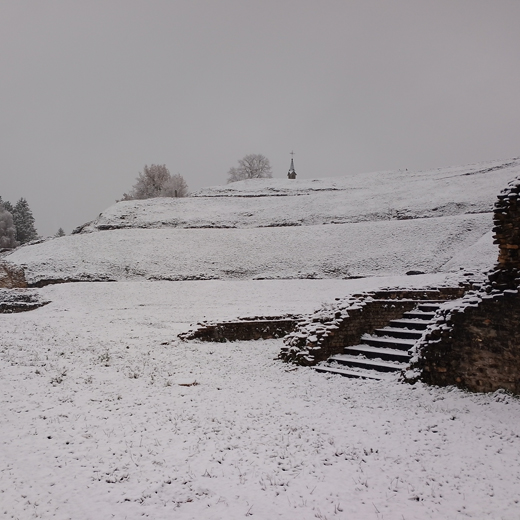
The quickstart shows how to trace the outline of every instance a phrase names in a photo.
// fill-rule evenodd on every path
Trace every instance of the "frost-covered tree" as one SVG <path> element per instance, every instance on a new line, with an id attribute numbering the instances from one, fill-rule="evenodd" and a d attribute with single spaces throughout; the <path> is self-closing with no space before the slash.
<path id="1" fill-rule="evenodd" d="M 175 175 L 171 175 L 170 179 L 166 180 L 162 187 L 160 194 L 161 197 L 185 197 L 188 193 L 188 187 L 186 182 L 182 175 L 178 174 L 173 174 Z"/>
<path id="2" fill-rule="evenodd" d="M 63 228 L 60 227 L 56 233 L 55 236 L 57 237 L 61 237 L 66 235 L 63 229 Z"/>
<path id="3" fill-rule="evenodd" d="M 12 214 L 14 213 L 14 209 L 12 205 L 9 201 L 2 201 L 1 196 L 0 199 L 0 203 L 2 203 L 5 210 Z"/>
<path id="4" fill-rule="evenodd" d="M 227 183 L 235 182 L 240 180 L 256 178 L 271 178 L 272 176 L 271 166 L 269 160 L 264 156 L 260 154 L 249 154 L 238 161 L 238 167 L 232 167 L 228 172 L 228 178 Z"/>
<path id="5" fill-rule="evenodd" d="M 159 197 L 185 197 L 188 193 L 188 186 L 181 174 L 171 175 L 169 171 L 165 165 L 155 165 L 153 164 L 149 166 L 145 165 L 143 172 L 140 172 L 130 193 L 125 193 L 122 200 L 145 199 Z"/>
<path id="6" fill-rule="evenodd" d="M 0 198 L 0 249 L 10 249 L 18 246 L 20 244 L 16 239 L 16 229 L 13 220 L 12 214 L 5 209 L 5 205 Z"/>
<path id="7" fill-rule="evenodd" d="M 34 224 L 35 220 L 26 199 L 25 198 L 21 198 L 14 207 L 12 212 L 14 224 L 16 228 L 16 239 L 22 244 L 29 242 L 38 238 L 38 234 Z"/>

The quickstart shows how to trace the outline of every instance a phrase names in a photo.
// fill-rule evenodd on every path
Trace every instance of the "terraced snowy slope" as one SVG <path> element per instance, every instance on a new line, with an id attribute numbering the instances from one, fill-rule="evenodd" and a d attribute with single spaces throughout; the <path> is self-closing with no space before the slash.
<path id="1" fill-rule="evenodd" d="M 492 219 L 491 212 L 496 196 L 508 181 L 520 173 L 520 159 L 420 172 L 382 172 L 337 178 L 295 181 L 270 179 L 244 181 L 225 186 L 208 188 L 186 199 L 156 199 L 120 202 L 108 209 L 76 234 L 21 248 L 6 258 L 25 267 L 30 283 L 45 283 L 52 280 L 207 279 L 344 278 L 359 276 L 404 274 L 409 271 L 437 272 L 442 270 L 483 269 L 491 267 L 497 257 L 491 236 Z"/>
<path id="2" fill-rule="evenodd" d="M 133 228 L 161 228 L 166 227 L 189 228 L 210 227 L 245 228 L 353 223 L 367 221 L 426 218 L 486 212 L 491 211 L 497 193 L 520 172 L 520 159 L 417 172 L 400 171 L 380 172 L 310 180 L 256 179 L 203 189 L 191 197 L 182 199 L 153 199 L 121 202 L 109 208 L 90 224 L 84 227 L 83 232 L 112 229 Z"/>

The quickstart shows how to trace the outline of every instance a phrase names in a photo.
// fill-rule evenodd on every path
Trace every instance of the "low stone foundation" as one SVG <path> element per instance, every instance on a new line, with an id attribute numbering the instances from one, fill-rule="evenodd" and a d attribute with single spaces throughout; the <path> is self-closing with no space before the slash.
<path id="1" fill-rule="evenodd" d="M 278 338 L 284 337 L 294 330 L 297 323 L 297 319 L 292 317 L 284 318 L 271 318 L 252 320 L 243 320 L 215 323 L 201 323 L 195 328 L 185 333 L 179 334 L 179 338 L 185 340 L 197 339 L 203 341 L 221 342 L 232 341 L 242 341 Z"/>
<path id="2" fill-rule="evenodd" d="M 37 292 L 33 290 L 23 289 L 0 289 L 0 313 L 15 313 L 33 310 L 43 306 L 50 302 L 42 300 Z"/>

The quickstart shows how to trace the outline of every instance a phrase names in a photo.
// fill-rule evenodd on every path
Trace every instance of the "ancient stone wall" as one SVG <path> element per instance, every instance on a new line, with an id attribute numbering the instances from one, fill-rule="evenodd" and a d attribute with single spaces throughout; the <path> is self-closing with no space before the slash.
<path id="1" fill-rule="evenodd" d="M 436 321 L 430 328 L 418 346 L 409 371 L 406 376 L 411 381 L 419 379 L 431 384 L 442 385 L 454 385 L 473 391 L 492 391 L 503 388 L 520 395 L 520 296 L 518 288 L 520 281 L 520 206 L 518 202 L 520 191 L 520 179 L 515 179 L 498 197 L 494 210 L 494 239 L 499 248 L 498 262 L 494 270 L 489 273 L 487 282 L 477 291 L 468 293 L 462 300 L 440 310 Z"/>
<path id="2" fill-rule="evenodd" d="M 24 273 L 23 269 L 12 264 L 4 261 L 0 261 L 0 288 L 10 289 L 17 288 L 26 288 L 27 284 Z"/>
<path id="3" fill-rule="evenodd" d="M 499 196 L 494 208 L 494 243 L 499 245 L 498 266 L 499 269 L 518 269 L 520 265 L 520 205 L 518 199 L 520 196 L 520 180 L 513 181 Z"/>
<path id="4" fill-rule="evenodd" d="M 49 303 L 49 301 L 42 299 L 36 291 L 27 289 L 27 284 L 23 269 L 4 261 L 0 261 L 0 314 L 5 313 L 14 313 L 32 310 L 40 307 Z"/>
<path id="5" fill-rule="evenodd" d="M 517 289 L 520 279 L 520 206 L 519 202 L 520 184 L 520 179 L 516 179 L 510 183 L 508 187 L 499 195 L 494 207 L 494 243 L 498 245 L 499 251 L 497 264 L 494 272 L 490 274 L 489 281 L 493 289 L 503 290 L 508 288 Z"/>
<path id="6" fill-rule="evenodd" d="M 427 334 L 419 348 L 421 353 L 413 363 L 413 368 L 420 370 L 420 379 L 427 383 L 441 386 L 452 385 L 473 391 L 493 391 L 499 389 L 505 389 L 520 395 L 520 342 L 518 336 L 520 320 L 520 295 L 513 290 L 508 289 L 495 294 L 479 293 L 469 294 L 452 308 L 442 309 L 435 324 Z"/>

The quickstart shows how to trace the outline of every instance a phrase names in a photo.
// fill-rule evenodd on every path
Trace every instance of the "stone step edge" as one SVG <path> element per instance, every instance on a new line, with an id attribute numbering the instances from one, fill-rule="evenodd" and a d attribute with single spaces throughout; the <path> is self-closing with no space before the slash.
<path id="1" fill-rule="evenodd" d="M 394 379 L 395 375 L 390 373 L 385 373 L 368 370 L 361 370 L 359 371 L 332 367 L 322 366 L 317 365 L 311 368 L 316 371 L 322 373 L 330 373 L 344 376 L 353 378 L 366 379 L 377 380 L 377 381 Z"/>
<path id="2" fill-rule="evenodd" d="M 395 344 L 408 345 L 411 347 L 415 345 L 417 341 L 416 339 L 400 338 L 387 338 L 379 336 L 369 334 L 365 334 L 360 338 L 363 340 L 377 341 L 379 343 Z"/>
<path id="3" fill-rule="evenodd" d="M 433 322 L 429 321 L 423 320 L 415 320 L 409 319 L 402 318 L 398 319 L 392 320 L 388 323 L 392 326 L 392 324 L 398 324 L 397 328 L 401 328 L 402 325 L 406 326 L 407 325 L 411 326 L 416 325 L 426 325 L 426 326 Z M 420 329 L 415 329 L 418 330 L 422 330 Z"/>
<path id="4" fill-rule="evenodd" d="M 345 347 L 344 351 L 345 355 L 348 350 L 355 350 L 361 352 L 378 353 L 387 355 L 391 355 L 408 360 L 410 359 L 410 355 L 406 352 L 402 350 L 397 349 L 385 348 L 381 348 L 368 345 L 360 344 L 360 345 Z"/>
<path id="5" fill-rule="evenodd" d="M 414 319 L 420 321 L 430 321 L 435 317 L 435 313 L 416 311 L 408 311 L 403 314 L 403 319 Z"/>
<path id="6" fill-rule="evenodd" d="M 408 363 L 404 363 L 392 362 L 376 359 L 370 359 L 359 356 L 347 354 L 338 354 L 330 357 L 327 361 L 349 362 L 367 365 L 376 367 L 376 366 L 389 368 L 398 370 L 405 369 L 408 365 Z"/>
<path id="7" fill-rule="evenodd" d="M 387 332 L 389 333 L 396 332 L 394 333 L 415 334 L 419 334 L 418 340 L 422 333 L 417 332 L 417 330 L 395 327 L 388 327 L 390 326 L 382 328 L 376 329 L 375 328 L 374 332 L 383 333 Z M 381 336 L 377 336 L 380 337 L 385 337 L 385 333 Z M 405 339 L 407 338 L 402 338 Z"/>

